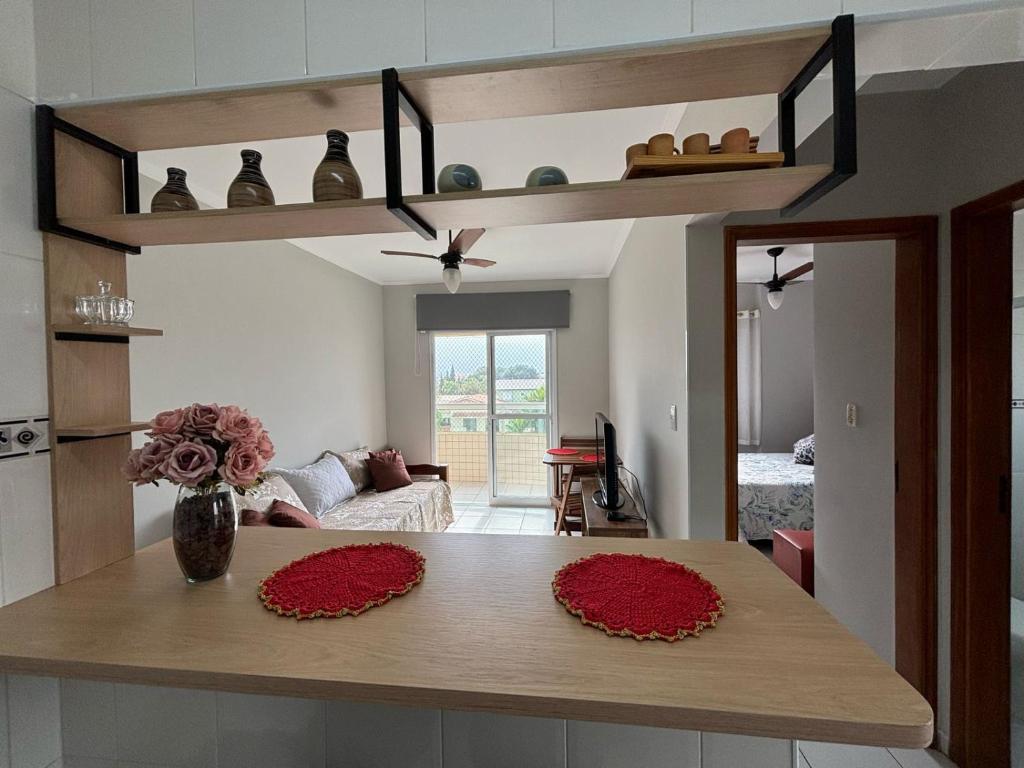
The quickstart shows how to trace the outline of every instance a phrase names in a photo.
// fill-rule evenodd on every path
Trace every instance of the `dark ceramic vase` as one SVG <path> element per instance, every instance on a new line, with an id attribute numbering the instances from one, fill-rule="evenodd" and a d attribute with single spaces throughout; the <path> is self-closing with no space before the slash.
<path id="1" fill-rule="evenodd" d="M 349 157 L 348 148 L 349 136 L 340 130 L 329 130 L 326 135 L 328 144 L 326 154 L 314 173 L 313 182 L 313 201 L 318 202 L 351 199 L 361 199 L 363 195 L 361 180 Z"/>
<path id="2" fill-rule="evenodd" d="M 186 171 L 176 168 L 167 168 L 167 183 L 156 193 L 152 199 L 150 208 L 151 212 L 170 212 L 198 210 L 199 206 L 186 185 Z"/>
<path id="3" fill-rule="evenodd" d="M 181 486 L 173 512 L 172 535 L 174 550 L 179 566 L 188 581 L 193 583 L 216 578 L 225 573 L 232 558 L 235 543 L 238 519 L 237 510 L 232 489 L 227 485 L 222 483 L 212 488 L 199 490 Z"/>
<path id="4" fill-rule="evenodd" d="M 260 152 L 250 149 L 241 150 L 242 168 L 229 187 L 227 198 L 227 208 L 275 205 L 274 195 L 262 172 L 261 167 L 262 156 Z"/>

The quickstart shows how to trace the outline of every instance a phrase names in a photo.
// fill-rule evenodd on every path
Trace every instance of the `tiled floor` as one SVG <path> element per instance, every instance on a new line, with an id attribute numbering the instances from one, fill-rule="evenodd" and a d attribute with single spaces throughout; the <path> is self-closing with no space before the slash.
<path id="1" fill-rule="evenodd" d="M 453 505 L 456 521 L 446 530 L 452 532 L 495 533 L 507 534 L 514 533 L 536 535 L 553 534 L 554 510 L 549 507 L 523 507 L 489 506 L 489 494 L 486 484 L 452 484 Z"/>

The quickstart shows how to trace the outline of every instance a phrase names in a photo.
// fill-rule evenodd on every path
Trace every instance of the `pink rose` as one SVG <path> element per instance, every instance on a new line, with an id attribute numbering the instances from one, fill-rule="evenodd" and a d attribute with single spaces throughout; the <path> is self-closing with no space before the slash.
<path id="1" fill-rule="evenodd" d="M 204 405 L 195 402 L 185 411 L 183 433 L 188 437 L 208 437 L 213 435 L 221 412 L 220 408 L 216 403 Z"/>
<path id="2" fill-rule="evenodd" d="M 174 447 L 185 439 L 177 434 L 163 434 L 156 437 L 141 448 L 139 453 L 138 462 L 142 482 L 152 482 L 163 478 L 161 467 L 170 455 Z"/>
<path id="3" fill-rule="evenodd" d="M 159 469 L 167 479 L 175 483 L 189 487 L 195 487 L 212 475 L 216 468 L 217 460 L 216 452 L 210 447 L 198 442 L 186 440 L 175 445 Z"/>
<path id="4" fill-rule="evenodd" d="M 267 432 L 264 430 L 259 433 L 256 443 L 256 448 L 262 458 L 267 462 L 275 456 L 275 448 Z"/>
<path id="5" fill-rule="evenodd" d="M 252 443 L 257 441 L 262 425 L 259 419 L 251 416 L 245 411 L 233 405 L 222 407 L 216 426 L 214 434 L 217 438 L 226 442 L 235 443 L 239 442 Z"/>
<path id="6" fill-rule="evenodd" d="M 260 455 L 255 444 L 251 443 L 236 443 L 229 448 L 226 454 L 224 464 L 220 467 L 219 472 L 223 479 L 231 485 L 237 487 L 246 487 L 255 483 L 267 463 Z"/>
<path id="7" fill-rule="evenodd" d="M 147 481 L 141 480 L 142 472 L 139 463 L 139 459 L 140 449 L 132 449 L 129 453 L 121 469 L 122 473 L 128 481 L 137 484 L 143 484 Z"/>
<path id="8" fill-rule="evenodd" d="M 186 413 L 185 409 L 174 409 L 160 412 L 150 421 L 151 431 L 146 434 L 151 437 L 167 434 L 180 434 L 185 423 Z"/>

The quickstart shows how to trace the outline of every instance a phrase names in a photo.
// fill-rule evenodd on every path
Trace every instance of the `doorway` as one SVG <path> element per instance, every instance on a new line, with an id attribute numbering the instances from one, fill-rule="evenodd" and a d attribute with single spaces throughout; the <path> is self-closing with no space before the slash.
<path id="1" fill-rule="evenodd" d="M 549 506 L 548 474 L 541 460 L 556 434 L 554 340 L 553 331 L 496 331 L 492 332 L 433 332 L 431 345 L 432 373 L 433 452 L 435 460 L 449 465 L 449 479 L 459 500 L 498 506 Z"/>
<path id="2" fill-rule="evenodd" d="M 738 539 L 738 478 L 737 347 L 736 261 L 738 247 L 894 240 L 895 335 L 893 388 L 894 510 L 894 549 L 893 592 L 895 605 L 893 655 L 895 669 L 935 707 L 937 650 L 936 583 L 936 476 L 938 353 L 937 312 L 937 217 L 908 217 L 904 218 L 792 223 L 726 227 L 724 257 L 725 287 L 724 317 L 725 441 L 725 530 L 727 539 Z"/>

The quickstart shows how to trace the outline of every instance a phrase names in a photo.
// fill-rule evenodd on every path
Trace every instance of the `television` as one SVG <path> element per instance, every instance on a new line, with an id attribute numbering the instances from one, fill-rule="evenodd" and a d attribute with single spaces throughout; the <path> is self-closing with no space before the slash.
<path id="1" fill-rule="evenodd" d="M 618 476 L 618 457 L 616 447 L 616 431 L 612 422 L 602 412 L 596 412 L 595 417 L 595 431 L 598 478 L 599 488 L 594 492 L 593 500 L 599 507 L 608 510 L 608 520 L 618 520 L 625 519 L 621 513 L 617 512 L 623 505 L 620 495 Z"/>

